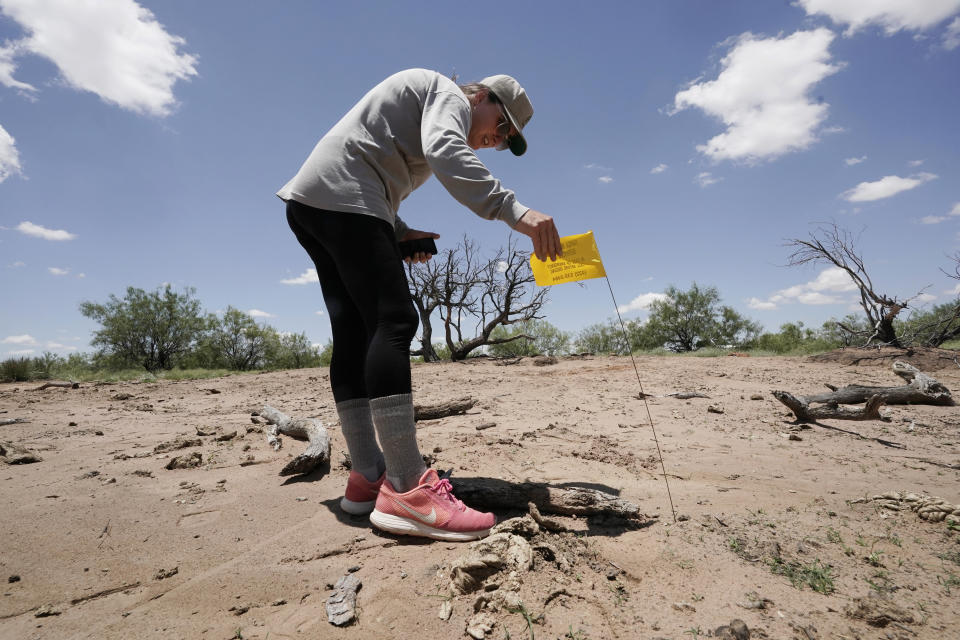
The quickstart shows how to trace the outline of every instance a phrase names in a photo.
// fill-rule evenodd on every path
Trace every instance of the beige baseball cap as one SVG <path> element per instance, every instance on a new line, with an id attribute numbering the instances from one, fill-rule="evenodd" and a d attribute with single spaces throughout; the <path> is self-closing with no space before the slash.
<path id="1" fill-rule="evenodd" d="M 522 132 L 523 127 L 528 123 L 533 114 L 533 108 L 523 88 L 513 77 L 506 75 L 495 75 L 482 79 L 479 84 L 487 86 L 490 90 L 500 101 L 504 108 L 505 113 L 511 124 L 518 133 L 503 141 L 497 148 L 502 149 L 509 148 L 514 155 L 521 156 L 527 150 L 527 144 Z"/>

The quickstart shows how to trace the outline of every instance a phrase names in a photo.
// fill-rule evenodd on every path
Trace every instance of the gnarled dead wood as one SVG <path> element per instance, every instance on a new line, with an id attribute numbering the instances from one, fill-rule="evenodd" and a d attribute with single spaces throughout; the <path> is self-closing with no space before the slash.
<path id="1" fill-rule="evenodd" d="M 926 404 L 942 406 L 954 406 L 954 401 L 949 390 L 944 385 L 913 366 L 902 361 L 895 361 L 892 366 L 894 373 L 908 382 L 909 384 L 895 387 L 880 387 L 852 385 L 838 389 L 831 385 L 827 385 L 832 392 L 798 397 L 784 391 L 774 391 L 773 395 L 792 410 L 799 420 L 837 419 L 860 420 L 883 419 L 878 412 L 881 405 L 888 404 Z M 837 405 L 867 403 L 862 410 L 840 409 Z M 814 404 L 827 405 L 823 407 L 810 407 Z"/>
<path id="2" fill-rule="evenodd" d="M 78 389 L 80 386 L 78 382 L 48 382 L 39 387 L 32 390 L 35 391 L 39 391 L 44 390 L 48 388 L 65 388 Z"/>
<path id="3" fill-rule="evenodd" d="M 638 506 L 615 495 L 598 490 L 581 487 L 563 487 L 534 482 L 515 483 L 493 478 L 459 478 L 451 477 L 450 481 L 458 498 L 475 507 L 527 510 L 532 502 L 540 512 L 567 515 L 611 515 L 634 520 L 647 520 L 652 518 L 641 513 Z"/>
<path id="4" fill-rule="evenodd" d="M 830 405 L 822 407 L 810 407 L 808 400 L 802 397 L 798 398 L 785 391 L 772 391 L 773 396 L 793 411 L 798 420 L 815 422 L 824 419 L 863 420 L 888 420 L 879 413 L 879 409 L 884 403 L 883 397 L 879 395 L 873 395 L 862 409 L 848 409 Z"/>
<path id="5" fill-rule="evenodd" d="M 432 405 L 414 405 L 415 420 L 433 420 L 453 415 L 463 414 L 477 404 L 477 400 L 470 397 L 465 397 Z"/>
<path id="6" fill-rule="evenodd" d="M 329 462 L 331 446 L 329 435 L 319 420 L 313 419 L 293 418 L 266 404 L 260 412 L 260 416 L 267 420 L 272 426 L 268 433 L 268 442 L 278 451 L 282 444 L 279 434 L 286 435 L 294 438 L 309 441 L 309 446 L 304 452 L 292 460 L 278 473 L 282 476 L 310 473 L 323 464 Z"/>
<path id="7" fill-rule="evenodd" d="M 879 387 L 856 385 L 851 385 L 841 388 L 827 385 L 833 392 L 813 395 L 804 397 L 806 402 L 812 404 L 817 403 L 833 405 L 842 404 L 857 404 L 865 402 L 874 395 L 882 396 L 885 404 L 926 404 L 944 406 L 954 406 L 954 401 L 949 390 L 940 382 L 911 365 L 902 361 L 895 361 L 892 366 L 895 374 L 904 379 L 909 384 L 895 387 Z"/>

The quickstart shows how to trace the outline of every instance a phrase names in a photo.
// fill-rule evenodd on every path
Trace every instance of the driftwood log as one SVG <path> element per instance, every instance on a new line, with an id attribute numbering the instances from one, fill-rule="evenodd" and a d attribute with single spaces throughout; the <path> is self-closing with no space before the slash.
<path id="1" fill-rule="evenodd" d="M 799 420 L 814 421 L 825 419 L 868 420 L 883 419 L 878 409 L 885 404 L 926 404 L 942 406 L 955 406 L 954 401 L 949 390 L 944 385 L 913 366 L 902 361 L 895 361 L 892 366 L 894 373 L 909 383 L 894 387 L 881 387 L 854 385 L 839 388 L 827 384 L 832 392 L 798 397 L 784 391 L 772 391 L 773 396 L 792 410 Z M 849 409 L 838 407 L 842 404 L 855 404 L 866 403 L 862 409 Z M 812 407 L 813 404 L 822 404 L 822 407 Z"/>
<path id="2" fill-rule="evenodd" d="M 475 507 L 488 508 L 525 509 L 531 502 L 540 512 L 567 515 L 611 515 L 626 519 L 647 519 L 638 506 L 615 495 L 598 490 L 581 487 L 563 487 L 533 482 L 512 483 L 504 480 L 489 478 L 460 478 L 450 477 L 454 493 L 460 499 Z"/>
<path id="3" fill-rule="evenodd" d="M 426 420 L 433 420 L 454 415 L 458 415 L 463 414 L 477 404 L 477 400 L 469 396 L 437 404 L 429 405 L 414 405 L 415 421 Z"/>
<path id="4" fill-rule="evenodd" d="M 4 419 L 0 419 L 0 426 L 4 426 L 12 424 L 25 423 L 29 421 L 23 418 L 6 418 Z"/>
<path id="5" fill-rule="evenodd" d="M 310 473 L 323 464 L 330 461 L 331 442 L 328 433 L 319 420 L 307 418 L 293 418 L 266 404 L 259 414 L 272 425 L 268 433 L 268 443 L 278 451 L 282 445 L 281 434 L 297 439 L 309 441 L 308 448 L 302 453 L 289 462 L 278 474 L 282 476 Z"/>
<path id="6" fill-rule="evenodd" d="M 44 390 L 50 388 L 63 388 L 78 389 L 80 386 L 78 382 L 48 382 L 39 387 L 32 390 L 35 391 L 39 391 Z"/>

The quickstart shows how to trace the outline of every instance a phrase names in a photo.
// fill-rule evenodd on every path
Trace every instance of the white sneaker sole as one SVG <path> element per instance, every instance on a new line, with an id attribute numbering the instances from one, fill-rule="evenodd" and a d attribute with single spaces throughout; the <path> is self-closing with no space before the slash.
<path id="1" fill-rule="evenodd" d="M 446 541 L 470 541 L 479 539 L 488 536 L 490 528 L 476 531 L 454 532 L 435 528 L 414 520 L 383 513 L 375 509 L 370 515 L 370 520 L 373 525 L 381 530 L 400 535 L 410 535 Z"/>
<path id="2" fill-rule="evenodd" d="M 340 502 L 341 509 L 346 512 L 353 515 L 365 515 L 370 513 L 374 510 L 376 501 L 375 500 L 364 502 L 355 502 L 343 497 Z"/>

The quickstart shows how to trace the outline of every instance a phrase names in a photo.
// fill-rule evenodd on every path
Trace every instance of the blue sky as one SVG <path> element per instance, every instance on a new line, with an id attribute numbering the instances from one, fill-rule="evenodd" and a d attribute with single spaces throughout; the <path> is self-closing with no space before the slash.
<path id="1" fill-rule="evenodd" d="M 317 283 L 293 284 L 312 265 L 285 225 L 283 205 L 273 194 L 295 172 L 319 137 L 372 86 L 394 71 L 421 66 L 472 81 L 496 73 L 512 74 L 525 86 L 535 108 L 525 157 L 483 150 L 479 156 L 524 204 L 553 215 L 563 236 L 594 230 L 611 283 L 627 318 L 644 317 L 643 305 L 672 284 L 684 289 L 694 281 L 719 288 L 723 301 L 772 330 L 788 320 L 817 324 L 855 309 L 849 282 L 822 267 L 787 268 L 786 238 L 806 237 L 819 223 L 832 221 L 861 235 L 858 244 L 878 289 L 906 299 L 927 286 L 917 305 L 955 300 L 959 283 L 941 274 L 960 247 L 960 0 L 800 0 L 796 2 L 693 0 L 647 3 L 582 3 L 300 2 L 0 0 L 0 300 L 0 357 L 87 350 L 95 324 L 79 314 L 78 303 L 123 294 L 126 287 L 191 286 L 210 312 L 235 306 L 284 331 L 305 332 L 317 344 L 331 335 Z M 441 233 L 440 247 L 453 246 L 465 233 L 491 252 L 507 243 L 509 227 L 473 216 L 432 180 L 406 200 L 399 213 L 410 225 Z M 553 287 L 547 320 L 570 332 L 615 315 L 604 281 Z"/>

